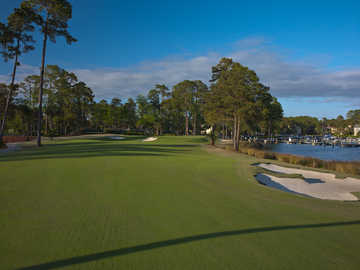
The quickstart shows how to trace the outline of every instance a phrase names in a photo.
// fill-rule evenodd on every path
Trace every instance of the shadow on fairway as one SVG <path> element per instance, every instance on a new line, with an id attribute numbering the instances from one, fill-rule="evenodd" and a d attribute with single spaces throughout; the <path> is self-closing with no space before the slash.
<path id="1" fill-rule="evenodd" d="M 27 160 L 46 159 L 69 158 L 103 157 L 106 156 L 167 156 L 171 154 L 184 153 L 191 151 L 189 148 L 198 146 L 189 144 L 185 145 L 159 144 L 142 144 L 144 143 L 135 144 L 107 142 L 102 140 L 91 140 L 93 141 L 81 142 L 55 143 L 47 144 L 40 148 L 25 149 L 25 150 L 18 152 L 14 152 L 0 155 L 0 161 L 18 161 Z"/>
<path id="2" fill-rule="evenodd" d="M 312 224 L 298 225 L 282 226 L 272 227 L 265 227 L 239 230 L 218 232 L 191 236 L 161 241 L 135 246 L 123 248 L 97 253 L 75 257 L 70 258 L 47 263 L 40 264 L 22 268 L 18 268 L 21 270 L 39 270 L 52 269 L 94 261 L 112 257 L 125 255 L 143 251 L 177 245 L 197 241 L 221 237 L 234 236 L 244 234 L 258 233 L 265 232 L 301 229 L 306 229 L 341 226 L 356 225 L 360 225 L 360 220 L 355 220 L 357 221 L 329 223 Z"/>

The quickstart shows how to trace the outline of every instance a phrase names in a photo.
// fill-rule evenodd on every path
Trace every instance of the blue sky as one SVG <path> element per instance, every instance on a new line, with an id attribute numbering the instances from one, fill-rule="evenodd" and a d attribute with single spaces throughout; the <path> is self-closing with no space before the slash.
<path id="1" fill-rule="evenodd" d="M 110 0 L 98 1 L 72 0 L 73 10 L 73 18 L 69 23 L 71 32 L 79 41 L 69 47 L 63 39 L 59 38 L 56 44 L 49 43 L 47 55 L 47 64 L 56 64 L 74 72 L 92 88 L 98 98 L 109 98 L 116 96 L 125 99 L 148 91 L 155 83 L 164 83 L 170 86 L 184 79 L 200 79 L 207 83 L 211 68 L 222 57 L 231 57 L 255 70 L 262 81 L 270 87 L 273 95 L 279 98 L 286 116 L 305 115 L 331 118 L 341 114 L 345 115 L 349 109 L 360 109 L 360 3 L 356 1 L 198 1 L 124 1 Z M 21 58 L 22 65 L 18 78 L 37 72 L 40 64 L 41 39 L 37 33 L 37 49 Z M 14 0 L 1 0 L 0 20 L 4 22 L 8 14 L 22 1 Z M 7 81 L 10 70 L 9 63 L 0 62 L 0 81 Z"/>

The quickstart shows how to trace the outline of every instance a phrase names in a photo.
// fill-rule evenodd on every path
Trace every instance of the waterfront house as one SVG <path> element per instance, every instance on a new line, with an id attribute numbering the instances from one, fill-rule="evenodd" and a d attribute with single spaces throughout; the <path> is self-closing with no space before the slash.
<path id="1" fill-rule="evenodd" d="M 354 136 L 356 136 L 360 135 L 360 125 L 355 125 L 354 128 Z"/>
<path id="2" fill-rule="evenodd" d="M 328 129 L 329 131 L 330 129 L 331 134 L 336 134 L 338 130 L 336 127 L 329 126 Z"/>

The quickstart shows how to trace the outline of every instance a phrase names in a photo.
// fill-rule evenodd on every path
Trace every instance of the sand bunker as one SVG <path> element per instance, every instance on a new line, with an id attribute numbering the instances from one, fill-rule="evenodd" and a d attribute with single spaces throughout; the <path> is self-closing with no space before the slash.
<path id="1" fill-rule="evenodd" d="M 156 140 L 159 138 L 153 137 L 149 137 L 145 139 L 144 138 L 143 142 L 151 142 Z"/>
<path id="2" fill-rule="evenodd" d="M 126 138 L 122 137 L 116 136 L 113 136 L 109 137 L 110 139 L 117 140 L 122 140 Z"/>
<path id="3" fill-rule="evenodd" d="M 272 164 L 259 164 L 258 166 L 271 171 L 286 174 L 301 174 L 306 179 L 296 178 L 290 178 L 276 177 L 265 173 L 256 175 L 256 178 L 260 183 L 285 191 L 322 199 L 348 201 L 355 201 L 360 200 L 350 192 L 360 192 L 360 179 L 348 177 L 344 179 L 337 179 L 334 174 L 284 167 Z"/>

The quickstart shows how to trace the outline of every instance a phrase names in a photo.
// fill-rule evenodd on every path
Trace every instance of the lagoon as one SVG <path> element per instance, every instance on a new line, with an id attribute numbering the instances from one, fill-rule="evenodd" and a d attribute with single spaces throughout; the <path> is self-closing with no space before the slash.
<path id="1" fill-rule="evenodd" d="M 324 146 L 318 145 L 314 146 L 310 144 L 292 144 L 280 143 L 278 144 L 265 145 L 266 150 L 272 151 L 274 152 L 292 154 L 302 156 L 307 156 L 316 158 L 324 160 L 351 161 L 360 161 L 360 148 L 358 147 Z"/>

